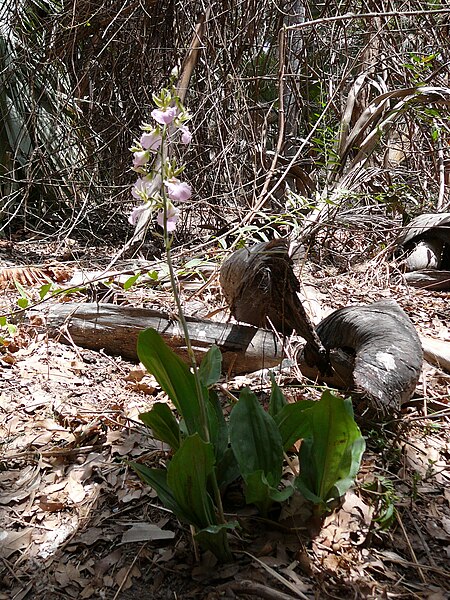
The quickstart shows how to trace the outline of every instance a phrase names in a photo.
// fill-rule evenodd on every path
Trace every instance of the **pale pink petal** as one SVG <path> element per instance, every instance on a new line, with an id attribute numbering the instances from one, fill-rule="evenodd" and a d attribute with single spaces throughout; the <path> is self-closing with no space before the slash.
<path id="1" fill-rule="evenodd" d="M 164 110 L 159 109 L 155 109 L 151 112 L 151 116 L 160 124 L 166 125 L 170 124 L 175 119 L 177 112 L 177 107 L 168 107 Z"/>
<path id="2" fill-rule="evenodd" d="M 144 151 L 140 151 L 134 152 L 133 167 L 135 168 L 146 165 L 148 162 L 150 158 L 150 153 L 146 150 L 142 150 Z"/>
<path id="3" fill-rule="evenodd" d="M 156 152 L 159 148 L 161 144 L 162 140 L 162 136 L 154 130 L 150 132 L 144 132 L 140 138 L 140 142 L 143 148 L 150 151 Z"/>
<path id="4" fill-rule="evenodd" d="M 184 182 L 180 182 L 177 178 L 173 177 L 170 181 L 164 182 L 167 188 L 167 192 L 170 199 L 174 201 L 182 202 L 186 202 L 190 198 L 192 194 L 192 190 L 190 186 Z"/>
<path id="5" fill-rule="evenodd" d="M 131 192 L 132 195 L 135 199 L 140 200 L 147 199 L 143 197 L 148 196 L 151 188 L 151 181 L 146 178 L 139 178 L 134 185 Z"/>
<path id="6" fill-rule="evenodd" d="M 192 140 L 192 134 L 187 126 L 183 125 L 182 124 L 179 128 L 182 134 L 181 137 L 181 142 L 186 145 L 190 143 Z"/>
<path id="7" fill-rule="evenodd" d="M 136 226 L 137 223 L 142 214 L 149 209 L 148 205 L 147 204 L 143 204 L 134 208 L 129 216 L 128 221 L 131 225 Z"/>
<path id="8" fill-rule="evenodd" d="M 175 208 L 172 204 L 169 204 L 167 208 L 167 214 L 166 227 L 168 232 L 172 232 L 176 229 L 176 225 L 178 218 L 179 210 Z M 157 216 L 157 222 L 160 227 L 164 229 L 164 211 L 160 211 Z"/>

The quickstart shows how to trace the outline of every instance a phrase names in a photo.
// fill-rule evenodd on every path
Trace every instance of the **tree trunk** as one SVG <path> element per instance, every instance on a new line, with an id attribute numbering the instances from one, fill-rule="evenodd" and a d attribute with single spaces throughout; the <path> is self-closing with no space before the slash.
<path id="1" fill-rule="evenodd" d="M 65 343 L 73 342 L 82 347 L 97 350 L 104 349 L 106 353 L 134 361 L 138 360 L 136 345 L 140 331 L 151 327 L 157 330 L 171 349 L 188 362 L 186 346 L 182 330 L 176 318 L 154 310 L 117 305 L 89 303 L 82 304 L 65 303 L 51 306 L 47 314 L 47 323 L 49 334 Z M 237 374 L 250 372 L 279 365 L 283 358 L 283 339 L 270 331 L 242 325 L 219 323 L 207 320 L 187 318 L 192 345 L 199 362 L 212 344 L 217 344 L 222 352 L 224 370 Z"/>

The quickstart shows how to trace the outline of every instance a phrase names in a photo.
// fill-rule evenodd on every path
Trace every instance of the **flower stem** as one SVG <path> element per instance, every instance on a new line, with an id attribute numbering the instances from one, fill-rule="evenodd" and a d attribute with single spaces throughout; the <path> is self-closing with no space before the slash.
<path id="1" fill-rule="evenodd" d="M 178 313 L 178 318 L 182 328 L 185 337 L 187 353 L 192 367 L 200 410 L 200 419 L 202 430 L 201 435 L 205 442 L 209 443 L 210 439 L 206 406 L 209 398 L 205 397 L 206 388 L 201 383 L 196 359 L 191 342 L 187 323 L 182 306 L 176 277 L 171 255 L 171 248 L 173 239 L 167 228 L 167 214 L 168 200 L 166 191 L 163 184 L 162 191 L 164 218 L 164 243 L 166 254 L 166 260 L 168 265 L 170 282 Z M 220 523 L 225 523 L 222 501 L 215 471 L 213 469 L 210 480 L 216 503 Z M 166 125 L 163 130 L 161 147 L 162 169 L 161 175 L 163 182 L 165 174 L 164 172 L 166 160 L 165 141 L 167 134 Z"/>

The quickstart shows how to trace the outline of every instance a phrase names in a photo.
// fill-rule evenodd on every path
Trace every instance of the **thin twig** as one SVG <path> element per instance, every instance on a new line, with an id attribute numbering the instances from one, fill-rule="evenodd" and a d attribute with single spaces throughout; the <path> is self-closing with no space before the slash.
<path id="1" fill-rule="evenodd" d="M 299 23 L 286 27 L 287 30 L 302 29 L 308 27 L 342 21 L 361 19 L 370 19 L 384 17 L 421 16 L 419 15 L 434 14 L 446 14 L 450 13 L 450 8 L 444 9 L 436 9 L 409 11 L 395 11 L 364 13 L 357 14 L 350 12 L 340 15 L 312 20 Z"/>

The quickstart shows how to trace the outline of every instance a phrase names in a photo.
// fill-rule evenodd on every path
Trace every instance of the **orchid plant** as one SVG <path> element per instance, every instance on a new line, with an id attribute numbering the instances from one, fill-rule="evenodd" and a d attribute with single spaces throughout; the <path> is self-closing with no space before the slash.
<path id="1" fill-rule="evenodd" d="M 133 145 L 133 170 L 140 175 L 132 189 L 132 196 L 141 202 L 130 215 L 130 223 L 136 225 L 145 222 L 156 213 L 156 222 L 163 230 L 169 275 L 190 362 L 189 367 L 165 343 L 156 330 L 147 329 L 139 334 L 137 349 L 139 358 L 149 372 L 153 374 L 176 408 L 176 416 L 165 402 L 156 402 L 149 411 L 138 415 L 143 423 L 152 430 L 154 437 L 167 444 L 172 450 L 171 458 L 163 469 L 149 467 L 139 462 L 128 463 L 144 481 L 156 490 L 162 503 L 182 520 L 190 524 L 194 538 L 202 548 L 209 550 L 223 563 L 232 559 L 227 533 L 239 526 L 237 520 L 225 520 L 220 492 L 240 476 L 244 483 L 246 503 L 255 505 L 264 517 L 268 517 L 273 503 L 285 502 L 296 490 L 312 502 L 321 514 L 328 510 L 330 502 L 344 494 L 355 478 L 364 448 L 364 441 L 354 420 L 350 400 L 344 400 L 325 392 L 319 402 L 303 401 L 289 405 L 272 377 L 272 391 L 268 413 L 264 410 L 255 394 L 248 389 L 243 390 L 232 408 L 229 419 L 225 419 L 215 386 L 221 377 L 223 356 L 215 344 L 208 350 L 201 363 L 197 365 L 181 303 L 171 256 L 171 247 L 181 205 L 191 199 L 192 190 L 188 183 L 179 179 L 184 170 L 170 156 L 171 145 L 178 143 L 189 144 L 193 136 L 186 124 L 190 117 L 173 87 L 153 96 L 156 107 L 151 113 L 154 124 L 143 123 L 140 140 Z M 299 439 L 303 440 L 299 454 L 301 471 L 288 486 L 282 482 L 284 454 Z"/>

